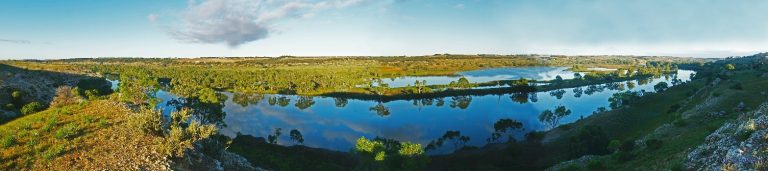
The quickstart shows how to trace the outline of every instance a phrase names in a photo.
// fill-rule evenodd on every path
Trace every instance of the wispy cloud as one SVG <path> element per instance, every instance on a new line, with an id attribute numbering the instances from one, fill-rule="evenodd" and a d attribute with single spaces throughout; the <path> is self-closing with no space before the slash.
<path id="1" fill-rule="evenodd" d="M 0 39 L 0 43 L 4 43 L 19 44 L 30 44 L 33 42 L 26 40 L 22 40 L 6 39 Z"/>
<path id="2" fill-rule="evenodd" d="M 186 42 L 211 44 L 224 43 L 231 47 L 236 47 L 242 44 L 266 38 L 271 33 L 275 31 L 276 23 L 282 20 L 299 18 L 311 16 L 315 13 L 319 11 L 343 8 L 358 4 L 366 0 L 204 0 L 201 2 L 190 0 L 187 8 L 181 13 L 177 23 L 173 24 L 168 32 L 173 38 Z M 157 15 L 152 14 L 147 18 L 151 21 L 157 20 Z"/>

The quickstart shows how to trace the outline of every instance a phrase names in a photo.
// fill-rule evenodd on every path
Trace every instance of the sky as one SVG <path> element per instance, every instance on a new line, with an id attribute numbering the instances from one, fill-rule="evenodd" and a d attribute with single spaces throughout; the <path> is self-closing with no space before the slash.
<path id="1" fill-rule="evenodd" d="M 768 1 L 762 0 L 161 0 L 5 0 L 0 2 L 0 59 L 42 59 L 108 57 L 192 57 L 215 56 L 384 56 L 449 54 L 549 54 L 572 55 L 648 55 L 702 57 L 720 57 L 748 55 L 768 50 Z"/>

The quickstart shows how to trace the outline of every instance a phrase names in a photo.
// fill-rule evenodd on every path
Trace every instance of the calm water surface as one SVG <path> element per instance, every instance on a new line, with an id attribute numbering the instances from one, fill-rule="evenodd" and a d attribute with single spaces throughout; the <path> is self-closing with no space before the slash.
<path id="1" fill-rule="evenodd" d="M 554 80 L 556 76 L 560 76 L 564 79 L 570 79 L 574 78 L 574 73 L 576 72 L 567 71 L 568 67 L 516 67 L 514 68 L 497 68 L 477 70 L 456 73 L 459 76 L 411 76 L 383 79 L 382 81 L 392 87 L 404 87 L 410 85 L 414 85 L 415 81 L 427 81 L 427 85 L 434 85 L 438 84 L 443 85 L 448 84 L 452 81 L 456 81 L 463 76 L 473 83 L 477 83 L 501 80 L 516 80 L 522 78 L 544 81 L 550 80 Z"/>
<path id="2" fill-rule="evenodd" d="M 362 136 L 369 138 L 380 137 L 403 141 L 417 142 L 426 145 L 431 141 L 439 138 L 447 131 L 460 131 L 461 135 L 471 137 L 466 145 L 479 146 L 487 144 L 487 140 L 494 131 L 493 124 L 501 119 L 512 119 L 523 123 L 523 129 L 512 131 L 511 135 L 518 139 L 522 139 L 524 134 L 531 131 L 544 130 L 550 128 L 538 120 L 538 116 L 542 111 L 562 105 L 572 110 L 572 114 L 562 119 L 561 124 L 569 123 L 590 115 L 600 107 L 610 109 L 608 99 L 615 93 L 625 91 L 638 91 L 653 92 L 653 86 L 660 82 L 668 82 L 672 86 L 671 81 L 676 78 L 684 82 L 689 81 L 693 71 L 681 70 L 676 74 L 666 77 L 654 78 L 643 81 L 632 81 L 636 86 L 630 89 L 626 86 L 627 82 L 622 82 L 621 86 L 615 84 L 605 84 L 526 94 L 518 94 L 451 97 L 410 101 L 402 100 L 383 103 L 349 99 L 344 103 L 337 103 L 337 99 L 325 97 L 303 97 L 302 104 L 296 105 L 302 97 L 289 95 L 263 95 L 263 99 L 256 98 L 247 103 L 236 103 L 234 93 L 222 92 L 228 97 L 220 111 L 225 114 L 217 119 L 222 121 L 220 133 L 234 138 L 239 134 L 266 137 L 272 133 L 275 128 L 281 128 L 283 133 L 277 144 L 294 145 L 288 135 L 289 130 L 295 129 L 303 133 L 304 145 L 308 146 L 340 151 L 348 151 L 353 147 L 356 139 Z M 487 78 L 491 81 L 498 79 L 511 79 L 537 75 L 539 79 L 553 77 L 564 71 L 559 68 L 538 73 L 514 76 L 492 73 L 504 73 L 515 68 L 502 68 L 483 71 L 474 71 L 462 73 L 473 78 Z M 163 90 L 156 95 L 164 101 L 158 106 L 167 114 L 175 109 L 169 102 L 179 98 Z M 451 146 L 445 146 L 429 152 L 433 154 L 448 153 L 455 149 Z M 389 112 L 384 114 L 371 109 L 378 105 L 383 105 Z M 269 98 L 283 98 L 282 103 L 270 103 Z M 562 77 L 569 78 L 574 74 L 566 74 Z M 289 99 L 287 104 L 284 99 Z"/>

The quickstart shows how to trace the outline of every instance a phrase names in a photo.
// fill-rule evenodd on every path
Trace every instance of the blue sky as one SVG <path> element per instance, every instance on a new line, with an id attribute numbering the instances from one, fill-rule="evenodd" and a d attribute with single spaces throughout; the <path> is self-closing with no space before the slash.
<path id="1" fill-rule="evenodd" d="M 189 0 L 166 0 L 160 1 L 138 0 L 7 0 L 0 3 L 0 59 L 97 57 L 163 57 L 321 55 L 425 55 L 439 53 L 472 54 L 557 54 L 576 55 L 605 54 L 628 55 L 662 55 L 708 57 L 721 57 L 735 55 L 745 55 L 768 50 L 768 1 L 758 0 L 504 0 Z"/>

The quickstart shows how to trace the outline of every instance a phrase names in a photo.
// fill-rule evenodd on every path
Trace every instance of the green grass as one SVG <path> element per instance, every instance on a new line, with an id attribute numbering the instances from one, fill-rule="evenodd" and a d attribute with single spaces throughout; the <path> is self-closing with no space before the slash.
<path id="1" fill-rule="evenodd" d="M 23 116 L 6 123 L 0 125 L 0 162 L 0 170 L 27 170 L 34 168 L 33 165 L 40 165 L 51 161 L 65 154 L 82 146 L 82 141 L 91 137 L 90 133 L 108 124 L 110 114 L 97 112 L 105 109 L 96 109 L 100 106 L 107 106 L 100 102 L 93 104 L 95 102 L 86 102 L 86 103 L 47 109 L 43 111 Z"/>

